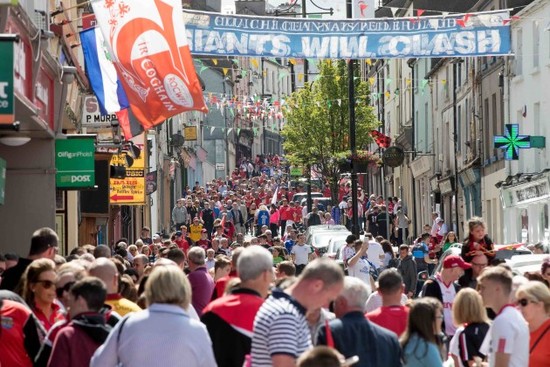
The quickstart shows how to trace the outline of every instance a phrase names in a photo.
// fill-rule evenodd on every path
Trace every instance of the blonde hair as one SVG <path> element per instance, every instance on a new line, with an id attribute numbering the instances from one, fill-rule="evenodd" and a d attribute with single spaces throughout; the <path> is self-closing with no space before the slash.
<path id="1" fill-rule="evenodd" d="M 522 293 L 531 301 L 537 302 L 541 302 L 544 304 L 545 312 L 550 315 L 550 291 L 547 286 L 543 283 L 539 281 L 529 281 L 529 282 L 520 286 L 516 292 L 516 298 L 519 299 L 519 294 Z"/>
<path id="2" fill-rule="evenodd" d="M 145 286 L 145 294 L 146 302 L 148 306 L 154 303 L 169 304 L 178 305 L 186 309 L 189 306 L 191 298 L 191 287 L 187 278 L 178 266 L 161 266 L 159 267 L 155 267 L 148 279 Z"/>
<path id="3" fill-rule="evenodd" d="M 470 288 L 465 288 L 458 293 L 454 301 L 452 310 L 454 323 L 458 325 L 473 323 L 487 323 L 488 320 L 485 308 L 481 297 L 478 292 Z"/>
<path id="4" fill-rule="evenodd" d="M 41 274 L 48 271 L 53 271 L 54 273 L 56 269 L 56 265 L 53 260 L 46 258 L 42 258 L 33 261 L 27 268 L 24 273 L 22 279 L 22 286 L 21 295 L 25 301 L 30 307 L 34 307 L 34 294 L 30 288 L 31 284 L 35 283 L 38 281 Z"/>

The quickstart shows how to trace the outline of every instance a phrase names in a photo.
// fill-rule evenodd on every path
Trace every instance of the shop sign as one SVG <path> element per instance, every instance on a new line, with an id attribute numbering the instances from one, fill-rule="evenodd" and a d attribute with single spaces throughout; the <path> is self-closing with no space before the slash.
<path id="1" fill-rule="evenodd" d="M 118 120 L 116 114 L 112 114 L 104 115 L 101 114 L 99 104 L 96 97 L 93 95 L 87 95 L 83 97 L 82 119 L 81 121 L 83 127 L 97 128 L 104 127 L 110 127 L 113 121 L 118 124 Z"/>
<path id="2" fill-rule="evenodd" d="M 145 171 L 145 161 L 144 157 L 145 153 L 145 134 L 143 133 L 130 140 L 140 149 L 139 156 L 132 157 L 131 165 L 127 165 L 130 160 L 126 158 L 133 153 L 124 151 L 119 154 L 115 154 L 111 159 L 110 166 L 122 166 L 126 167 L 126 178 L 122 179 L 118 179 L 110 178 L 110 191 L 109 196 L 111 205 L 145 205 L 145 190 L 146 186 Z"/>
<path id="3" fill-rule="evenodd" d="M 391 146 L 384 151 L 382 158 L 384 164 L 390 167 L 397 167 L 401 165 L 403 163 L 405 156 L 404 150 L 402 148 L 395 146 Z"/>
<path id="4" fill-rule="evenodd" d="M 525 187 L 516 189 L 512 198 L 512 204 L 523 204 L 547 198 L 550 196 L 550 191 L 549 182 L 546 180 L 535 183 L 536 184 Z"/>
<path id="5" fill-rule="evenodd" d="M 450 193 L 454 191 L 454 182 L 453 178 L 449 178 L 439 182 L 439 187 L 442 195 L 444 195 Z"/>
<path id="6" fill-rule="evenodd" d="M 56 140 L 55 145 L 56 179 L 56 188 L 61 189 L 72 190 L 77 189 L 90 188 L 95 186 L 95 138 L 67 138 L 69 139 Z"/>
<path id="7" fill-rule="evenodd" d="M 225 171 L 225 164 L 223 163 L 216 163 L 215 165 L 215 169 L 218 171 Z"/>
<path id="8" fill-rule="evenodd" d="M 189 126 L 184 128 L 184 135 L 185 141 L 196 141 L 197 139 L 197 127 L 195 126 Z"/>
<path id="9" fill-rule="evenodd" d="M 27 98 L 31 101 L 33 100 L 32 93 L 32 50 L 29 39 L 24 35 L 28 34 L 26 30 L 18 26 L 13 21 L 8 21 L 7 33 L 19 34 L 20 36 L 19 42 L 15 43 L 14 58 L 13 70 L 14 72 L 14 91 Z"/>
<path id="10" fill-rule="evenodd" d="M 429 171 L 430 171 L 431 166 L 430 162 L 430 158 L 426 156 L 423 156 L 416 159 L 410 163 L 411 172 L 412 172 L 414 178 L 420 177 L 423 174 Z"/>
<path id="11" fill-rule="evenodd" d="M 39 111 L 38 114 L 48 125 L 53 131 L 54 127 L 54 123 L 53 96 L 54 93 L 53 78 L 50 74 L 44 67 L 40 67 L 40 71 L 37 80 L 35 92 L 35 104 L 38 108 Z"/>
<path id="12" fill-rule="evenodd" d="M 0 124 L 11 124 L 15 121 L 14 104 L 14 41 L 4 41 L 0 42 L 0 55 L 3 55 L 0 59 Z"/>

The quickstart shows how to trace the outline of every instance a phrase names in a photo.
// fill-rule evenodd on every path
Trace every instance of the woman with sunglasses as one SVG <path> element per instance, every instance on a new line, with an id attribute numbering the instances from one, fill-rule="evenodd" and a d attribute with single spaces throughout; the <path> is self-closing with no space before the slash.
<path id="1" fill-rule="evenodd" d="M 56 295 L 56 280 L 55 263 L 49 259 L 44 258 L 42 259 L 34 260 L 28 267 L 22 277 L 22 296 L 47 331 L 58 321 L 64 320 L 65 318 L 60 306 L 55 303 Z"/>
<path id="2" fill-rule="evenodd" d="M 529 348 L 529 367 L 547 366 L 550 360 L 550 291 L 544 283 L 537 281 L 531 281 L 519 287 L 516 293 L 516 303 L 520 311 L 528 324 L 530 333 Z"/>
<path id="3" fill-rule="evenodd" d="M 403 367 L 443 367 L 444 346 L 443 335 L 441 327 L 443 319 L 443 309 L 442 305 L 437 299 L 430 297 L 415 299 L 410 308 L 407 327 L 400 340 L 403 351 Z"/>

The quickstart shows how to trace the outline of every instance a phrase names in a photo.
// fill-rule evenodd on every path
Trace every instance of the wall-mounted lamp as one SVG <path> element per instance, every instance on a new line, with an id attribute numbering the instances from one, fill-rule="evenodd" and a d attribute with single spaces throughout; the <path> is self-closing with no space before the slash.
<path id="1" fill-rule="evenodd" d="M 27 143 L 31 140 L 31 138 L 27 136 L 16 136 L 10 135 L 8 136 L 4 136 L 0 137 L 0 143 L 1 143 L 8 146 L 16 147 L 21 146 Z"/>

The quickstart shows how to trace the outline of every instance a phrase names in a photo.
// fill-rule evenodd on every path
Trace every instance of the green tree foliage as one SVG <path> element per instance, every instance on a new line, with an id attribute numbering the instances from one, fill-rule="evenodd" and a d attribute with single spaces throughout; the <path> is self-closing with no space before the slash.
<path id="1" fill-rule="evenodd" d="M 304 88 L 296 91 L 287 99 L 285 115 L 287 121 L 282 131 L 284 139 L 283 146 L 285 150 L 287 159 L 293 164 L 303 166 L 311 165 L 325 178 L 329 180 L 334 199 L 337 192 L 337 186 L 340 170 L 337 157 L 341 156 L 346 153 L 351 153 L 349 143 L 349 109 L 347 64 L 345 60 L 334 61 L 324 60 L 319 63 L 320 74 L 314 82 L 305 84 Z M 367 81 L 360 81 L 358 68 L 356 68 L 355 85 L 355 104 L 356 126 L 355 132 L 357 149 L 365 149 L 372 140 L 369 133 L 379 125 L 373 109 L 369 104 L 369 89 Z"/>

